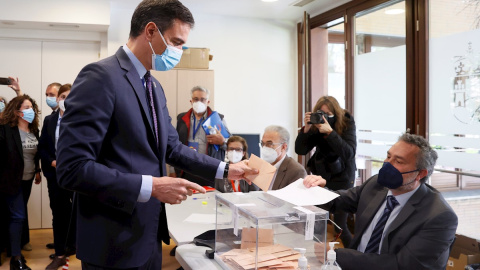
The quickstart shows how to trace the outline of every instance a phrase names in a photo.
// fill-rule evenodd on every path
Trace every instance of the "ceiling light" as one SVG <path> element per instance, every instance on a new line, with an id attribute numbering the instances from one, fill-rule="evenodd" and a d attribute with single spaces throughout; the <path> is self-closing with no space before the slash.
<path id="1" fill-rule="evenodd" d="M 395 15 L 404 13 L 406 11 L 403 9 L 399 8 L 396 8 L 392 9 L 387 9 L 385 10 L 385 14 L 391 15 Z"/>

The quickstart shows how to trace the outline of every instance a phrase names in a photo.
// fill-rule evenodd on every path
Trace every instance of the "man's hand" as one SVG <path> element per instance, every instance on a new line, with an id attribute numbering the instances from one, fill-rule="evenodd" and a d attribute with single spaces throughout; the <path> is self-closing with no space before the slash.
<path id="1" fill-rule="evenodd" d="M 303 183 L 305 187 L 310 188 L 310 187 L 319 186 L 324 187 L 326 184 L 326 180 L 321 177 L 322 176 L 312 175 L 307 175 L 304 179 Z"/>
<path id="2" fill-rule="evenodd" d="M 255 169 L 248 167 L 248 162 L 249 161 L 245 160 L 237 163 L 231 164 L 230 163 L 229 168 L 228 179 L 235 180 L 239 180 L 243 179 L 248 182 L 250 186 L 252 182 L 246 178 L 246 175 L 254 175 L 259 173 L 257 169 Z"/>
<path id="3" fill-rule="evenodd" d="M 52 167 L 56 168 L 56 160 L 53 160 L 51 164 Z"/>
<path id="4" fill-rule="evenodd" d="M 217 134 L 207 135 L 207 137 L 206 135 L 207 141 L 209 144 L 222 145 L 225 143 L 225 139 L 221 133 Z"/>
<path id="5" fill-rule="evenodd" d="M 152 197 L 156 198 L 163 203 L 178 204 L 187 199 L 187 196 L 192 196 L 192 189 L 198 191 L 202 193 L 206 193 L 206 190 L 204 188 L 197 184 L 184 179 L 179 178 L 165 177 L 152 177 L 153 184 L 152 189 Z"/>
<path id="6" fill-rule="evenodd" d="M 9 87 L 15 91 L 17 96 L 20 96 L 24 94 L 22 92 L 19 85 L 19 81 L 18 78 L 10 77 L 8 77 L 11 81 L 12 84 L 7 86 Z"/>

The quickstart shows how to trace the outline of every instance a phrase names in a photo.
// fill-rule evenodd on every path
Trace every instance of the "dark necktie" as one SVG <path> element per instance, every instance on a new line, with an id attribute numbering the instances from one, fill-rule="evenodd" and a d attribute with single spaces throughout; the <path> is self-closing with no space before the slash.
<path id="1" fill-rule="evenodd" d="M 146 85 L 147 95 L 147 100 L 149 104 L 151 113 L 151 117 L 153 118 L 154 128 L 154 132 L 156 140 L 157 145 L 157 147 L 159 142 L 158 137 L 158 126 L 156 112 L 154 104 L 152 86 L 152 80 L 151 76 L 150 71 L 147 71 L 144 77 Z"/>
<path id="2" fill-rule="evenodd" d="M 389 195 L 388 197 L 387 195 L 387 201 L 386 206 L 382 215 L 378 221 L 373 231 L 370 239 L 365 250 L 365 253 L 376 253 L 379 251 L 379 247 L 382 237 L 385 226 L 388 219 L 395 206 L 399 204 L 397 200 L 396 200 L 394 196 Z"/>

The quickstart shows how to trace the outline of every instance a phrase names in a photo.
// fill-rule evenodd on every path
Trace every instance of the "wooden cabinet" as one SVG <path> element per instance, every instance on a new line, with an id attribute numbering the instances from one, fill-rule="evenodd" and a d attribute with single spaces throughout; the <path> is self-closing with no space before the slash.
<path id="1" fill-rule="evenodd" d="M 190 92 L 193 87 L 199 85 L 208 89 L 210 93 L 209 100 L 210 98 L 210 108 L 214 108 L 214 70 L 188 69 L 174 69 L 166 72 L 156 71 L 151 71 L 152 75 L 159 81 L 164 89 L 167 101 L 167 105 L 170 115 L 172 118 L 172 124 L 176 127 L 176 116 L 180 113 L 188 111 L 191 107 L 190 101 L 191 97 L 191 93 Z"/>

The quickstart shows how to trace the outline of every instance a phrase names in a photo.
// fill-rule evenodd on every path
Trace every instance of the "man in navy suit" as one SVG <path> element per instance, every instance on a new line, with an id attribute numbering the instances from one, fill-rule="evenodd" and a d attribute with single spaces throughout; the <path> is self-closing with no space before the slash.
<path id="1" fill-rule="evenodd" d="M 437 157 L 436 151 L 431 148 L 427 140 L 418 135 L 404 133 L 399 139 L 388 151 L 384 164 L 379 173 L 366 181 L 363 185 L 344 190 L 335 191 L 341 196 L 321 207 L 333 211 L 339 209 L 356 214 L 355 229 L 355 235 L 349 248 L 336 249 L 336 259 L 343 270 L 396 269 L 400 270 L 423 269 L 445 269 L 458 223 L 458 218 L 453 210 L 438 191 L 426 183 L 429 177 L 433 172 Z M 325 180 L 319 176 L 309 175 L 304 180 L 305 187 L 309 187 L 318 185 L 325 186 Z"/>
<path id="2" fill-rule="evenodd" d="M 76 79 L 66 104 L 66 112 L 62 120 L 57 148 L 57 175 L 60 186 L 75 191 L 77 195 L 77 257 L 82 260 L 82 269 L 161 269 L 161 240 L 168 243 L 169 237 L 163 203 L 178 204 L 192 194 L 192 189 L 205 192 L 202 187 L 185 179 L 166 177 L 166 163 L 198 175 L 210 181 L 225 177 L 238 180 L 244 178 L 246 174 L 257 173 L 243 163 L 229 165 L 207 156 L 198 154 L 179 142 L 177 132 L 171 124 L 164 92 L 159 82 L 150 76 L 149 69 L 168 70 L 178 63 L 182 46 L 186 41 L 195 21 L 189 10 L 176 0 L 145 0 L 140 3 L 133 14 L 128 42 L 112 56 L 84 67 Z"/>

